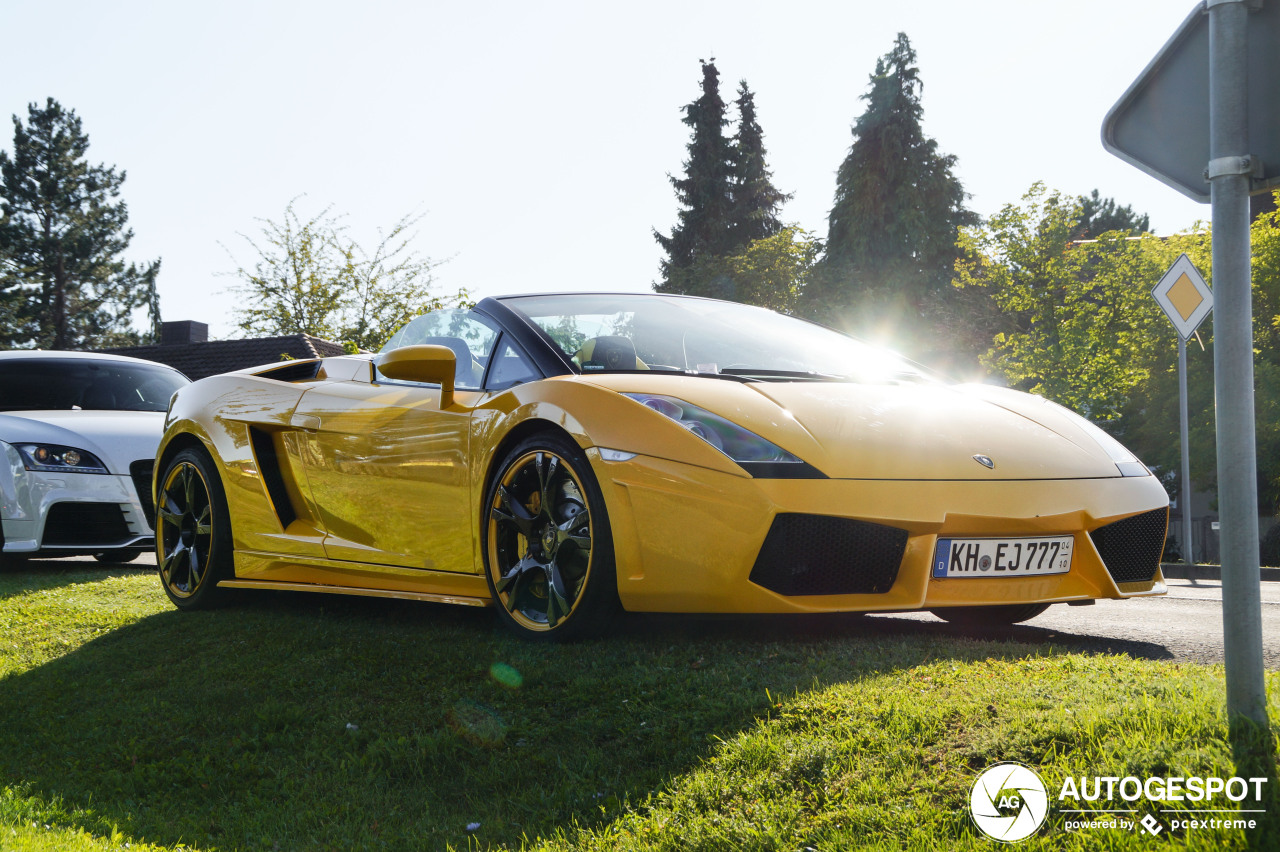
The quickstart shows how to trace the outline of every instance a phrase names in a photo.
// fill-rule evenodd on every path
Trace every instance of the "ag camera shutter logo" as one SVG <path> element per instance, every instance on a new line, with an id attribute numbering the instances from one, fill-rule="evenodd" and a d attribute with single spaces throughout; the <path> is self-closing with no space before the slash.
<path id="1" fill-rule="evenodd" d="M 1018 763 L 1002 762 L 989 767 L 975 781 L 970 794 L 970 811 L 975 824 L 988 838 L 1003 842 L 1018 842 L 1034 834 L 1043 825 L 1048 813 L 1048 795 L 1044 783 L 1032 769 Z"/>

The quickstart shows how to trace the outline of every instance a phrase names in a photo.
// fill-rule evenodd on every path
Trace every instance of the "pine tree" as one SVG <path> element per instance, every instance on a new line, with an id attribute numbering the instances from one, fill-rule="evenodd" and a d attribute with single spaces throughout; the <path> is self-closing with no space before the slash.
<path id="1" fill-rule="evenodd" d="M 936 141 L 925 137 L 922 128 L 921 82 L 914 52 L 906 35 L 900 32 L 892 50 L 878 61 L 867 93 L 862 96 L 868 106 L 852 127 L 854 141 L 839 170 L 824 259 L 808 292 L 806 312 L 824 319 L 859 326 L 864 330 L 889 325 L 900 330 L 917 328 L 917 336 L 929 336 L 920 326 L 921 316 L 929 313 L 936 301 L 948 299 L 959 226 L 977 224 L 976 216 L 964 208 L 965 191 L 953 172 L 957 158 L 939 153 Z"/>
<path id="2" fill-rule="evenodd" d="M 728 122 L 725 105 L 719 93 L 719 75 L 713 60 L 709 62 L 702 61 L 702 95 L 684 108 L 685 115 L 682 121 L 692 129 L 683 179 L 669 176 L 682 209 L 678 212 L 678 222 L 669 236 L 654 231 L 655 238 L 668 255 L 661 263 L 662 280 L 654 288 L 661 292 L 684 292 L 678 272 L 688 269 L 697 260 L 705 255 L 718 256 L 730 253 L 735 246 L 730 217 L 732 166 L 730 145 L 723 132 Z"/>
<path id="3" fill-rule="evenodd" d="M 136 308 L 148 307 L 153 327 L 158 319 L 158 298 L 154 285 L 161 261 L 126 265 L 121 257 L 132 239 L 125 202 L 117 200 L 126 174 L 101 164 L 91 166 L 85 159 L 89 141 L 76 114 L 50 97 L 44 109 L 30 103 L 26 125 L 15 115 L 13 153 L 0 152 L 0 316 L 9 321 L 0 327 L 0 346 L 70 349 L 138 343 L 152 336 L 131 331 L 131 315 Z"/>
<path id="4" fill-rule="evenodd" d="M 739 112 L 738 128 L 731 145 L 733 175 L 732 186 L 731 226 L 737 248 L 754 241 L 777 235 L 784 227 L 778 216 L 779 208 L 793 196 L 780 192 L 773 184 L 766 160 L 763 131 L 757 119 L 753 93 L 745 80 L 741 79 L 736 102 Z"/>
<path id="5" fill-rule="evenodd" d="M 1136 213 L 1130 205 L 1121 206 L 1112 198 L 1101 198 L 1099 190 L 1094 189 L 1089 196 L 1079 196 L 1077 200 L 1080 207 L 1079 225 L 1076 238 L 1080 240 L 1095 239 L 1103 233 L 1116 230 L 1126 231 L 1132 236 L 1139 236 L 1150 231 L 1148 215 Z"/>

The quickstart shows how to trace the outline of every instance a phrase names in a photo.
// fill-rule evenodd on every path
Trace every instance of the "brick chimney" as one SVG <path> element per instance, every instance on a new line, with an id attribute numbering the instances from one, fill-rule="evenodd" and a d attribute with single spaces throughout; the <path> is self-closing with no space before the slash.
<path id="1" fill-rule="evenodd" d="M 162 322 L 160 344 L 167 345 L 208 342 L 208 326 L 205 322 L 189 321 L 168 321 Z"/>

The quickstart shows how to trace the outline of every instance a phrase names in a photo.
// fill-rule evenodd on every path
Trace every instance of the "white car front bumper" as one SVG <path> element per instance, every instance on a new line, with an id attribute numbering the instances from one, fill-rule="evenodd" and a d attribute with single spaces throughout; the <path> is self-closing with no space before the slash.
<path id="1" fill-rule="evenodd" d="M 148 547 L 153 540 L 153 531 L 131 476 L 124 474 L 55 473 L 26 470 L 17 451 L 10 445 L 0 441 L 0 521 L 3 533 L 3 553 L 10 554 L 68 555 L 126 548 Z"/>

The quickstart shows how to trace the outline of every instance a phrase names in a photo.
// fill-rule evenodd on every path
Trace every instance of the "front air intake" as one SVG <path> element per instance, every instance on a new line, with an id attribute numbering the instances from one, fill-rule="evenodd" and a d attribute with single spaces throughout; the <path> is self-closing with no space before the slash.
<path id="1" fill-rule="evenodd" d="M 1161 508 L 1123 519 L 1091 531 L 1090 536 L 1106 568 L 1116 583 L 1151 582 L 1159 567 L 1167 534 L 1168 508 Z"/>
<path id="2" fill-rule="evenodd" d="M 47 513 L 42 546 L 98 546 L 107 547 L 125 544 L 133 538 L 120 505 L 113 503 L 99 503 L 66 501 L 53 504 Z"/>
<path id="3" fill-rule="evenodd" d="M 751 582 L 785 596 L 859 594 L 882 594 L 888 592 L 895 582 L 908 540 L 908 531 L 884 525 L 830 516 L 789 513 L 776 516 L 750 575 Z"/>

